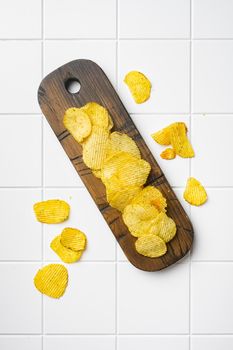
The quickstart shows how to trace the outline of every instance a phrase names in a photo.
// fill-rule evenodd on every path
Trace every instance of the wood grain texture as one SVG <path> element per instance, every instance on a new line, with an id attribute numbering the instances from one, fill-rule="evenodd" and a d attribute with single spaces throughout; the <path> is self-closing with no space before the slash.
<path id="1" fill-rule="evenodd" d="M 192 244 L 193 238 L 193 229 L 190 221 L 156 161 L 144 141 L 110 82 L 100 67 L 95 63 L 89 60 L 76 60 L 64 65 L 53 72 L 43 79 L 38 91 L 38 100 L 43 113 L 79 175 L 113 233 L 128 259 L 133 265 L 140 269 L 147 271 L 155 271 L 160 270 L 176 262 L 183 257 L 189 250 Z M 66 109 L 74 106 L 79 108 L 90 101 L 94 101 L 107 108 L 112 117 L 114 124 L 114 130 L 128 134 L 137 144 L 141 152 L 141 156 L 150 163 L 152 169 L 147 181 L 146 185 L 152 185 L 159 189 L 167 199 L 168 207 L 168 214 L 175 222 L 177 226 L 177 233 L 174 239 L 168 243 L 168 250 L 166 254 L 159 258 L 150 258 L 142 256 L 136 252 L 134 245 L 136 239 L 130 234 L 122 219 L 121 213 L 117 210 L 109 206 L 106 200 L 105 192 L 105 188 L 101 181 L 93 175 L 91 171 L 84 163 L 82 157 L 82 148 L 64 127 L 63 122 L 64 113 Z M 74 94 L 70 93 L 66 90 L 66 84 L 68 80 L 76 78 L 80 83 L 81 87 L 79 92 Z"/>

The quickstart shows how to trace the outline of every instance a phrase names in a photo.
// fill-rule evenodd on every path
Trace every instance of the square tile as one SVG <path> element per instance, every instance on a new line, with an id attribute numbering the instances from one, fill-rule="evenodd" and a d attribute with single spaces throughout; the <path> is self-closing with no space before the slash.
<path id="1" fill-rule="evenodd" d="M 61 1 L 53 0 L 45 0 L 45 38 L 114 38 L 116 34 L 116 4 L 115 0 L 101 0 L 97 1 L 93 0 L 88 0 L 84 1 L 78 0 L 59 0 Z"/>
<path id="2" fill-rule="evenodd" d="M 119 336 L 118 339 L 118 350 L 125 350 L 134 349 L 134 350 L 149 349 L 169 350 L 174 349 L 185 350 L 189 350 L 189 342 L 188 337 L 182 336 Z"/>
<path id="3" fill-rule="evenodd" d="M 116 70 L 115 66 L 116 62 L 116 45 L 115 41 L 102 41 L 100 40 L 96 41 L 92 40 L 82 41 L 74 41 L 49 41 L 45 42 L 45 73 L 47 74 L 56 69 L 60 66 L 73 60 L 78 59 L 87 59 L 92 60 L 101 66 L 104 71 L 113 84 L 115 84 L 116 76 Z"/>
<path id="4" fill-rule="evenodd" d="M 193 42 L 192 73 L 192 100 L 193 112 L 198 113 L 233 113 L 233 101 L 231 92 L 233 89 L 233 71 L 232 67 L 233 55 L 233 40 L 206 40 L 198 41 L 199 40 Z"/>
<path id="5" fill-rule="evenodd" d="M 21 38 L 41 38 L 41 0 L 29 1 L 31 0 L 24 0 L 20 1 L 14 0 L 9 0 L 2 3 L 0 15 L 0 38 L 14 38 L 12 39 Z"/>
<path id="6" fill-rule="evenodd" d="M 191 330 L 193 334 L 210 333 L 216 334 L 227 333 L 233 333 L 233 321 L 232 323 L 233 305 L 232 291 L 233 283 L 233 263 L 192 263 L 191 284 Z"/>
<path id="7" fill-rule="evenodd" d="M 22 350 L 42 350 L 42 338 L 39 336 L 0 336 L 0 348 L 3 350 L 13 350 L 17 349 Z"/>
<path id="8" fill-rule="evenodd" d="M 118 268 L 118 329 L 120 334 L 130 333 L 132 334 L 141 333 L 145 334 L 152 333 L 188 333 L 189 325 L 189 312 L 188 308 L 189 292 L 189 267 L 187 263 L 181 263 L 177 264 L 172 267 L 162 271 L 153 273 L 138 270 L 128 263 L 119 263 Z"/>
<path id="9" fill-rule="evenodd" d="M 233 38 L 233 24 L 232 20 L 233 6 L 233 0 L 194 0 L 193 3 L 192 13 L 193 15 L 193 38 Z"/>
<path id="10" fill-rule="evenodd" d="M 41 186 L 41 116 L 10 116 L 0 116 L 1 126 L 4 131 L 1 136 L 0 143 L 1 172 L 0 179 L 0 186 Z"/>
<path id="11" fill-rule="evenodd" d="M 41 332 L 41 296 L 34 286 L 33 281 L 34 276 L 40 267 L 40 264 L 30 263 L 1 263 L 0 266 L 1 283 L 0 294 L 0 307 L 1 311 L 0 316 L 0 320 L 1 328 L 0 333 L 31 333 L 35 334 Z"/>
<path id="12" fill-rule="evenodd" d="M 60 300 L 45 298 L 44 303 L 44 321 L 45 333 L 82 333 L 103 333 L 110 334 L 115 332 L 115 263 L 83 263 L 69 265 L 69 284 L 65 294 Z"/>
<path id="13" fill-rule="evenodd" d="M 192 175 L 201 181 L 206 186 L 233 186 L 233 163 L 232 158 L 230 155 L 230 151 L 232 148 L 232 141 L 233 118 L 232 116 L 217 115 L 215 116 L 198 116 L 192 117 L 192 142 L 196 155 L 191 161 L 192 169 Z"/>
<path id="14" fill-rule="evenodd" d="M 147 0 L 143 1 L 139 0 L 119 0 L 119 30 L 120 38 L 189 38 L 190 26 L 190 5 L 188 0 Z"/>
<path id="15" fill-rule="evenodd" d="M 123 102 L 130 113 L 146 113 L 150 112 L 155 113 L 189 113 L 189 41 L 184 41 L 160 40 L 132 41 L 124 40 L 119 43 L 119 62 L 118 66 L 119 72 L 118 77 L 119 87 L 119 93 Z M 152 83 L 151 95 L 149 100 L 142 104 L 136 104 L 133 99 L 126 84 L 123 81 L 126 74 L 131 70 L 136 70 L 145 74 Z"/>
<path id="16" fill-rule="evenodd" d="M 222 189 L 207 189 L 209 199 L 205 205 L 201 208 L 195 207 L 191 207 L 192 222 L 194 226 L 195 237 L 192 258 L 194 260 L 233 260 L 233 253 L 232 249 L 233 241 L 231 217 L 232 207 L 232 201 L 231 196 L 233 196 L 233 189 Z M 223 202 L 224 204 L 224 211 L 223 208 Z"/>
<path id="17" fill-rule="evenodd" d="M 84 350 L 92 350 L 96 349 L 107 350 L 115 350 L 115 337 L 106 335 L 107 336 L 64 336 L 66 337 L 58 336 L 45 336 L 44 341 L 44 345 L 43 350 L 65 350 L 63 349 L 75 350 L 79 349 Z"/>
<path id="18" fill-rule="evenodd" d="M 33 204 L 41 200 L 41 191 L 34 189 L 1 189 L 0 194 L 1 229 L 2 233 L 1 237 L 0 254 L 0 260 L 40 260 L 41 258 L 42 237 L 41 233 L 42 231 L 40 223 L 36 221 L 33 211 Z"/>
<path id="19" fill-rule="evenodd" d="M 59 257 L 55 254 L 50 247 L 50 243 L 55 236 L 61 233 L 62 229 L 66 227 L 72 227 L 77 228 L 84 232 L 87 236 L 87 240 L 88 242 L 87 247 L 82 257 L 82 261 L 91 261 L 95 260 L 104 261 L 115 261 L 115 238 L 113 234 L 99 211 L 91 197 L 86 189 L 54 189 L 48 190 L 45 190 L 45 199 L 59 198 L 67 201 L 70 205 L 71 210 L 69 220 L 59 225 L 44 225 L 44 252 L 46 260 L 53 260 L 60 261 Z"/>
<path id="20" fill-rule="evenodd" d="M 192 350 L 223 350 L 221 349 L 228 350 L 232 350 L 233 348 L 233 336 L 218 336 L 215 335 L 211 336 L 194 336 L 191 338 L 191 342 Z"/>
<path id="21" fill-rule="evenodd" d="M 41 43 L 38 41 L 0 41 L 1 61 L 0 71 L 1 81 L 0 90 L 1 100 L 0 113 L 36 113 L 40 112 L 39 106 L 37 100 L 37 92 L 41 78 Z"/>

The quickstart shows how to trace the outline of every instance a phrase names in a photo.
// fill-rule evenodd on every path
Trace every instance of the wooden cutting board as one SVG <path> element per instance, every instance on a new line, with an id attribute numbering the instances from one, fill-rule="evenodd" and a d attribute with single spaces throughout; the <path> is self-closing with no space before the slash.
<path id="1" fill-rule="evenodd" d="M 62 66 L 44 78 L 38 90 L 38 99 L 42 111 L 73 165 L 96 204 L 128 259 L 133 265 L 140 269 L 147 271 L 155 271 L 160 270 L 176 262 L 183 257 L 190 249 L 193 239 L 193 229 L 190 221 L 184 210 L 170 186 L 161 169 L 154 158 L 107 77 L 100 67 L 95 63 L 89 60 L 80 59 L 68 63 Z M 141 255 L 136 252 L 134 244 L 136 239 L 129 232 L 122 219 L 121 213 L 117 210 L 109 206 L 106 200 L 105 192 L 105 188 L 100 179 L 96 178 L 82 160 L 82 148 L 74 139 L 66 129 L 63 124 L 63 118 L 65 110 L 71 107 L 80 107 L 90 101 L 94 101 L 106 107 L 112 117 L 114 124 L 113 130 L 128 134 L 137 144 L 141 152 L 141 156 L 150 163 L 152 169 L 147 181 L 146 185 L 152 185 L 159 189 L 167 200 L 167 213 L 175 222 L 177 226 L 177 233 L 174 239 L 168 243 L 168 248 L 167 252 L 164 256 L 157 258 L 149 258 Z M 74 79 L 78 80 L 81 86 L 79 93 L 70 93 L 67 89 L 67 83 Z M 156 131 L 156 124 L 151 132 Z M 98 236 L 98 223 L 96 233 Z"/>

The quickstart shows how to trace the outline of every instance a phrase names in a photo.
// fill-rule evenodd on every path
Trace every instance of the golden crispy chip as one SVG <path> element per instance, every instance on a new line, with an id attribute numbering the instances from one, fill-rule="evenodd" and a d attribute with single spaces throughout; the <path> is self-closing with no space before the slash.
<path id="1" fill-rule="evenodd" d="M 72 250 L 78 252 L 76 251 L 84 250 L 86 245 L 86 235 L 81 231 L 77 229 L 71 228 L 64 228 L 61 234 L 61 244 L 65 247 Z"/>
<path id="2" fill-rule="evenodd" d="M 101 178 L 101 170 L 99 169 L 97 170 L 92 170 L 92 174 L 93 173 L 95 177 L 100 178 Z"/>
<path id="3" fill-rule="evenodd" d="M 154 225 L 151 228 L 149 232 L 150 234 L 154 234 L 157 235 L 165 241 L 166 243 L 173 239 L 176 233 L 176 225 L 174 221 L 164 213 L 162 212 L 156 217 Z"/>
<path id="4" fill-rule="evenodd" d="M 110 134 L 110 135 L 107 147 L 106 156 L 107 157 L 113 156 L 116 153 L 123 151 L 131 154 L 137 158 L 141 158 L 140 152 L 135 142 L 126 134 L 121 133 L 117 132 L 114 132 Z"/>
<path id="5" fill-rule="evenodd" d="M 34 284 L 37 289 L 38 290 L 42 293 L 48 296 L 55 298 L 60 298 L 64 293 L 68 283 L 68 272 L 66 268 L 62 265 L 60 264 L 50 264 L 38 270 L 38 271 L 34 278 Z"/>
<path id="6" fill-rule="evenodd" d="M 166 207 L 167 205 L 166 200 L 158 189 L 153 186 L 146 186 L 138 195 L 133 198 L 132 203 L 133 204 L 140 204 L 138 205 L 145 204 L 149 204 L 155 206 L 155 207 L 159 212 L 161 211 L 165 212 L 166 211 Z"/>
<path id="7" fill-rule="evenodd" d="M 106 130 L 102 128 L 97 126 L 93 126 L 92 128 L 92 132 L 90 136 L 85 142 L 83 145 L 83 160 L 86 165 L 90 168 L 95 170 L 99 170 L 102 166 L 106 156 L 106 147 L 108 140 L 109 136 L 109 132 Z"/>
<path id="8" fill-rule="evenodd" d="M 90 102 L 81 108 L 85 113 L 87 113 L 90 119 L 93 126 L 97 126 L 102 128 L 110 130 L 113 126 L 113 123 L 111 118 L 107 110 L 107 109 L 95 102 Z"/>
<path id="9" fill-rule="evenodd" d="M 175 158 L 176 156 L 176 154 L 173 148 L 168 148 L 166 149 L 160 154 L 161 158 L 168 160 L 171 160 Z"/>
<path id="10" fill-rule="evenodd" d="M 33 207 L 36 217 L 38 221 L 43 223 L 52 224 L 60 223 L 66 220 L 69 216 L 70 208 L 69 204 L 62 200 L 46 200 L 48 201 L 44 201 L 36 203 L 35 203 Z"/>
<path id="11" fill-rule="evenodd" d="M 149 257 L 153 258 L 162 256 L 166 253 L 167 249 L 166 243 L 158 236 L 151 234 L 145 236 L 139 237 L 135 243 L 136 251 L 140 254 Z"/>
<path id="12" fill-rule="evenodd" d="M 144 102 L 149 99 L 151 90 L 151 84 L 147 77 L 143 74 L 141 72 L 135 71 L 131 71 L 125 76 L 124 81 L 127 85 L 136 103 L 140 104 Z"/>
<path id="13" fill-rule="evenodd" d="M 171 128 L 170 131 L 170 138 L 171 144 L 176 154 L 184 158 L 189 158 L 194 157 L 194 151 L 186 135 L 187 129 L 184 123 L 174 123 Z"/>
<path id="14" fill-rule="evenodd" d="M 63 120 L 64 125 L 66 128 L 75 139 L 76 141 L 80 143 L 91 134 L 92 127 L 90 119 L 88 115 L 82 110 L 81 109 L 72 107 L 66 110 Z"/>
<path id="15" fill-rule="evenodd" d="M 207 201 L 207 194 L 204 187 L 203 187 L 199 181 L 192 177 L 190 177 L 187 181 L 186 187 L 183 195 L 184 199 L 189 203 L 193 205 L 199 206 L 203 204 Z"/>
<path id="16" fill-rule="evenodd" d="M 65 247 L 61 242 L 61 235 L 57 235 L 52 241 L 50 245 L 51 249 L 58 255 L 63 262 L 68 263 L 73 263 L 79 260 L 82 254 L 82 250 L 78 251 L 74 251 L 70 249 Z"/>
<path id="17" fill-rule="evenodd" d="M 172 127 L 173 128 L 175 126 L 179 126 L 183 125 L 187 133 L 187 128 L 185 124 L 186 123 L 180 122 L 175 122 L 166 127 L 162 129 L 157 132 L 156 132 L 151 135 L 152 137 L 158 144 L 163 145 L 170 145 L 171 143 L 170 132 Z"/>

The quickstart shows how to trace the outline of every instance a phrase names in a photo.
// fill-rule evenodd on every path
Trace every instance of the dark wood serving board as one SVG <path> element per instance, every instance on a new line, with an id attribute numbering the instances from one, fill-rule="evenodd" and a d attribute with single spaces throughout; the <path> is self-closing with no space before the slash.
<path id="1" fill-rule="evenodd" d="M 89 60 L 80 59 L 68 63 L 62 66 L 44 78 L 38 90 L 38 100 L 43 113 L 79 175 L 103 216 L 128 259 L 133 265 L 140 269 L 147 271 L 155 271 L 160 270 L 174 263 L 183 257 L 189 250 L 192 244 L 193 238 L 193 229 L 190 221 L 184 210 L 170 186 L 162 171 L 144 141 L 110 82 L 105 74 L 97 64 Z M 105 192 L 105 188 L 100 179 L 96 178 L 88 167 L 83 163 L 82 156 L 82 148 L 74 139 L 66 129 L 63 124 L 63 118 L 65 110 L 71 107 L 80 107 L 90 101 L 94 101 L 106 107 L 112 117 L 114 124 L 113 130 L 128 134 L 137 144 L 141 152 L 141 156 L 150 163 L 152 169 L 147 181 L 146 185 L 152 185 L 159 189 L 167 199 L 168 206 L 167 211 L 169 216 L 176 222 L 177 228 L 177 233 L 174 239 L 168 243 L 168 249 L 166 254 L 159 258 L 149 258 L 141 255 L 136 252 L 134 244 L 136 239 L 129 232 L 122 219 L 121 213 L 117 210 L 109 206 L 106 200 Z M 66 88 L 68 82 L 73 79 L 77 79 L 81 86 L 79 93 L 70 93 Z"/>

